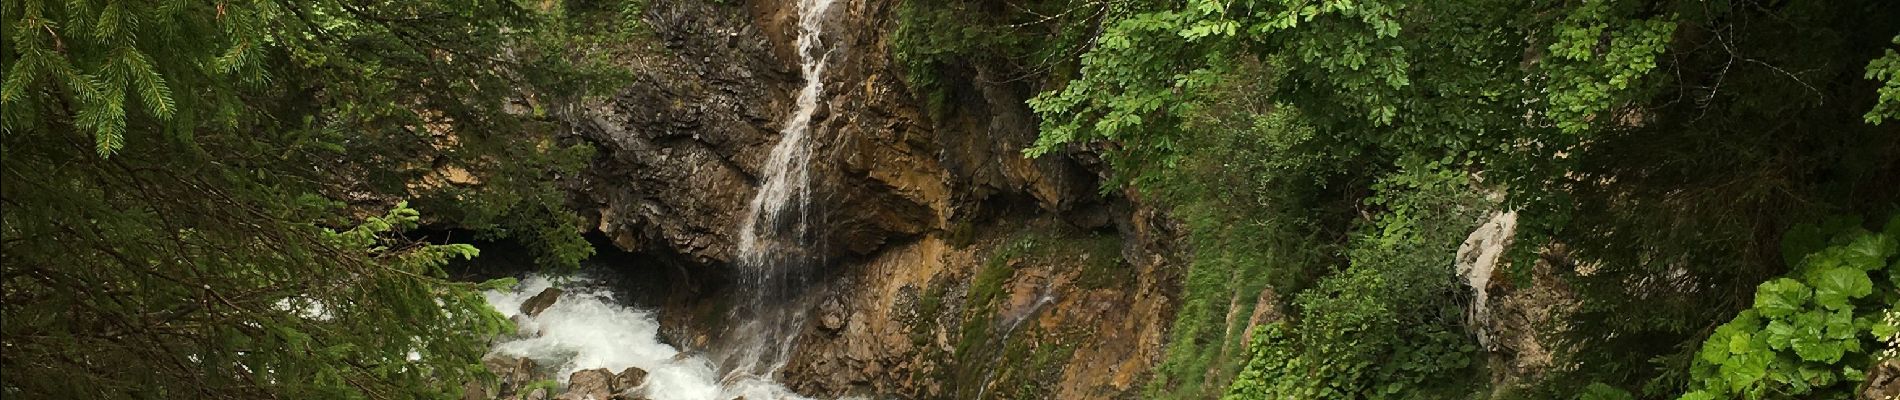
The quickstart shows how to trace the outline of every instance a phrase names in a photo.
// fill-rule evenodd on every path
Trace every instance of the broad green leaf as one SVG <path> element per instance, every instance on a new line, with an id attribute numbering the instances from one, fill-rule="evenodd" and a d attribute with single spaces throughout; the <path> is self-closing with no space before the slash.
<path id="1" fill-rule="evenodd" d="M 1766 377 L 1768 366 L 1773 360 L 1773 354 L 1765 351 L 1756 351 L 1733 357 L 1726 363 L 1722 364 L 1720 369 L 1723 376 L 1730 384 L 1729 389 L 1734 392 L 1742 392 L 1752 385 Z"/>
<path id="2" fill-rule="evenodd" d="M 1813 285 L 1815 290 L 1814 301 L 1818 304 L 1829 309 L 1842 309 L 1852 307 L 1849 301 L 1872 294 L 1873 288 L 1872 280 L 1865 271 L 1852 268 L 1830 268 L 1825 270 L 1811 271 L 1808 277 L 1809 283 Z"/>
<path id="3" fill-rule="evenodd" d="M 1844 344 L 1837 340 L 1804 338 L 1796 338 L 1791 344 L 1797 355 L 1807 361 L 1826 363 L 1833 363 L 1839 361 L 1847 349 Z"/>
<path id="4" fill-rule="evenodd" d="M 1759 285 L 1754 300 L 1754 309 L 1758 310 L 1765 317 L 1781 317 L 1799 311 L 1812 295 L 1810 288 L 1796 280 L 1787 278 L 1779 278 Z"/>
<path id="5" fill-rule="evenodd" d="M 1848 310 L 1838 310 L 1827 315 L 1823 327 L 1825 331 L 1825 337 L 1832 339 L 1853 339 L 1859 330 L 1856 323 L 1852 312 Z"/>
<path id="6" fill-rule="evenodd" d="M 1888 341 L 1892 339 L 1896 333 L 1900 333 L 1900 326 L 1895 325 L 1891 319 L 1883 318 L 1876 318 L 1869 330 L 1872 335 L 1877 338 L 1884 341 Z M 1894 312 L 1890 310 L 1889 313 Z"/>
<path id="7" fill-rule="evenodd" d="M 1678 400 L 1718 400 L 1717 396 L 1711 393 L 1704 391 L 1692 391 L 1678 398 Z"/>
<path id="8" fill-rule="evenodd" d="M 1701 361 L 1708 364 L 1719 365 L 1726 363 L 1730 356 L 1727 345 L 1727 337 L 1722 329 L 1718 329 L 1716 333 L 1709 339 L 1703 342 L 1702 349 L 1698 352 L 1698 356 Z"/>
<path id="9" fill-rule="evenodd" d="M 1764 329 L 1763 333 L 1766 343 L 1772 348 L 1777 350 L 1786 349 L 1796 333 L 1796 329 L 1786 321 L 1780 320 L 1776 320 L 1768 324 Z"/>
<path id="10" fill-rule="evenodd" d="M 1883 234 L 1871 234 L 1857 237 L 1849 244 L 1843 247 L 1841 257 L 1843 262 L 1849 266 L 1864 270 L 1876 270 L 1885 266 L 1887 258 L 1891 257 L 1895 251 L 1895 245 L 1893 239 Z"/>
<path id="11" fill-rule="evenodd" d="M 1805 364 L 1798 368 L 1798 376 L 1804 387 L 1823 387 L 1831 385 L 1837 382 L 1841 379 L 1841 375 L 1831 368 L 1817 366 L 1813 364 Z M 1793 391 L 1794 394 L 1803 394 L 1809 391 L 1807 390 Z"/>
<path id="12" fill-rule="evenodd" d="M 1749 332 L 1739 332 L 1728 337 L 1727 349 L 1731 355 L 1741 355 L 1760 352 L 1766 349 L 1765 341 L 1760 340 L 1753 334 Z"/>

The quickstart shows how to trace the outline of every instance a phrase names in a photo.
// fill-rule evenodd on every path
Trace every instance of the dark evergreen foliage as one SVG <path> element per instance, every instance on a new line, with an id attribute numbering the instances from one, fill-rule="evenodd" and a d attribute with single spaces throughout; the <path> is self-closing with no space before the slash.
<path id="1" fill-rule="evenodd" d="M 578 42 L 557 2 L 7 0 L 4 5 L 5 48 L 0 201 L 0 284 L 4 284 L 4 351 L 0 353 L 0 394 L 13 398 L 445 398 L 488 375 L 478 361 L 488 336 L 509 328 L 478 295 L 479 284 L 449 282 L 442 267 L 449 259 L 477 256 L 471 245 L 417 243 L 400 234 L 424 221 L 528 242 L 547 266 L 572 265 L 591 252 L 549 178 L 576 169 L 590 151 L 557 141 L 558 110 L 612 76 Z"/>

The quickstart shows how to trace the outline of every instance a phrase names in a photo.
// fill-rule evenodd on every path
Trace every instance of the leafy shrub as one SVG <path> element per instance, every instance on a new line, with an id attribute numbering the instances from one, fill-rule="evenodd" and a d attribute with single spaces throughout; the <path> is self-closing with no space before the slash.
<path id="1" fill-rule="evenodd" d="M 1900 265 L 1894 231 L 1900 230 L 1900 216 L 1888 224 L 1887 233 L 1874 233 L 1851 227 L 1833 236 L 1827 247 L 1805 253 L 1794 273 L 1760 284 L 1755 293 L 1753 306 L 1718 328 L 1702 345 L 1691 371 L 1694 390 L 1680 398 L 1686 400 L 1705 400 L 1725 398 L 1848 398 L 1856 382 L 1866 379 L 1861 369 L 1871 364 L 1881 336 L 1892 337 L 1893 327 L 1881 317 L 1893 311 L 1896 300 L 1900 300 Z M 1805 235 L 1790 235 L 1788 243 L 1800 243 Z"/>
<path id="2" fill-rule="evenodd" d="M 1238 399 L 1272 398 L 1333 399 L 1439 398 L 1455 396 L 1466 390 L 1477 347 L 1463 329 L 1462 289 L 1452 273 L 1453 256 L 1464 235 L 1476 221 L 1479 200 L 1465 188 L 1468 183 L 1459 172 L 1426 167 L 1394 174 L 1373 185 L 1380 191 L 1366 202 L 1386 208 L 1377 222 L 1363 227 L 1347 251 L 1352 264 L 1345 270 L 1322 279 L 1315 287 L 1299 294 L 1296 303 L 1304 317 L 1297 325 L 1274 324 L 1258 333 L 1250 351 L 1254 354 L 1223 398 Z"/>
<path id="3" fill-rule="evenodd" d="M 1628 391 L 1598 382 L 1584 387 L 1583 392 L 1577 396 L 1577 400 L 1635 400 L 1634 395 Z"/>

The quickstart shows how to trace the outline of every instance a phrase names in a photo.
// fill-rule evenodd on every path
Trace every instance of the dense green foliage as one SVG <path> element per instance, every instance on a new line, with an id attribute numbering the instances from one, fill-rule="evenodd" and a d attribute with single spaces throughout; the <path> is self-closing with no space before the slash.
<path id="1" fill-rule="evenodd" d="M 1785 237 L 1800 257 L 1799 266 L 1787 276 L 1764 282 L 1755 291 L 1753 306 L 1719 328 L 1701 345 L 1691 371 L 1695 390 L 1681 399 L 1760 398 L 1851 398 L 1857 383 L 1865 380 L 1865 371 L 1883 338 L 1892 336 L 1895 328 L 1883 317 L 1894 312 L 1900 301 L 1900 245 L 1900 216 L 1889 222 L 1885 233 L 1871 233 L 1852 224 L 1839 225 L 1825 249 L 1811 249 L 1800 242 L 1814 243 L 1828 231 L 1820 229 L 1801 229 L 1814 237 L 1802 237 L 1799 233 Z"/>
<path id="2" fill-rule="evenodd" d="M 1099 17 L 1104 9 L 1098 6 L 1062 0 L 1042 0 L 1013 3 L 961 0 L 901 1 L 895 13 L 900 22 L 893 33 L 893 59 L 905 68 L 905 78 L 910 87 L 925 98 L 932 112 L 940 114 L 951 99 L 959 96 L 954 81 L 1022 82 L 1048 75 L 1060 75 L 1071 72 L 1082 41 L 1087 39 L 1087 31 L 1080 28 Z"/>
<path id="3" fill-rule="evenodd" d="M 557 142 L 555 111 L 612 77 L 576 36 L 558 2 L 161 1 L 157 2 L 8 0 L 4 3 L 5 81 L 0 87 L 0 143 L 6 156 L 0 162 L 0 284 L 4 284 L 4 356 L 0 356 L 0 394 L 31 398 L 438 398 L 458 396 L 463 383 L 488 376 L 478 361 L 489 335 L 509 328 L 478 296 L 481 285 L 448 281 L 443 266 L 450 259 L 476 256 L 473 246 L 418 243 L 401 235 L 423 223 L 523 241 L 549 266 L 572 265 L 591 252 L 549 178 L 578 168 L 591 151 Z"/>
<path id="4" fill-rule="evenodd" d="M 1321 279 L 1315 287 L 1301 292 L 1293 303 L 1306 315 L 1296 331 L 1279 326 L 1266 327 L 1249 346 L 1252 356 L 1224 398 L 1457 398 L 1470 382 L 1441 378 L 1474 373 L 1476 342 L 1463 332 L 1463 306 L 1458 300 L 1463 289 L 1451 275 L 1452 251 L 1475 223 L 1478 201 L 1464 189 L 1467 182 L 1458 174 L 1440 172 L 1432 174 L 1400 174 L 1376 185 L 1378 192 L 1371 201 L 1391 208 L 1379 221 L 1356 233 L 1346 251 L 1350 267 Z"/>
<path id="5" fill-rule="evenodd" d="M 1074 49 L 1076 71 L 1038 75 L 1043 93 L 1029 102 L 1042 118 L 1041 136 L 1030 157 L 1082 149 L 1100 154 L 1120 180 L 1172 207 L 1188 228 L 1190 255 L 1168 353 L 1149 388 L 1151 398 L 1203 398 L 1225 390 L 1239 398 L 1461 397 L 1462 392 L 1557 398 L 1587 393 L 1667 398 L 1691 389 L 1696 345 L 1749 301 L 1759 283 L 1802 266 L 1780 242 L 1793 225 L 1828 215 L 1885 215 L 1900 195 L 1900 134 L 1896 134 L 1900 7 L 1884 2 L 1389 0 L 1322 2 L 1291 0 L 1071 2 L 1037 9 L 1085 9 L 1094 16 L 1053 20 L 1054 27 L 1010 31 Z M 1578 306 L 1552 334 L 1557 367 L 1523 387 L 1485 388 L 1462 327 L 1463 287 L 1451 274 L 1451 256 L 1485 209 L 1518 211 L 1520 226 L 1502 280 L 1525 283 L 1541 252 L 1561 248 L 1550 265 Z M 1225 315 L 1248 315 L 1257 292 L 1275 290 L 1290 317 L 1257 337 L 1250 362 L 1239 353 L 1241 331 Z M 905 42 L 938 59 L 978 58 L 969 48 L 999 34 L 964 42 Z M 984 6 L 906 1 L 906 6 L 947 12 Z M 956 25 L 943 18 L 909 18 L 905 26 Z M 1081 43 L 1055 38 L 1078 29 L 1089 33 Z M 990 22 L 963 22 L 965 29 L 997 30 Z M 1498 193 L 1501 201 L 1481 199 L 1471 193 Z"/>

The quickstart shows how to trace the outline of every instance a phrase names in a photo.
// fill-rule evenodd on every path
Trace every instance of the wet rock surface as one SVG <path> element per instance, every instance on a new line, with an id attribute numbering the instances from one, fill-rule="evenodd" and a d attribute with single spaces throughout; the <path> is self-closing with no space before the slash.
<path id="1" fill-rule="evenodd" d="M 613 384 L 616 376 L 606 368 L 577 371 L 570 375 L 567 387 L 563 393 L 555 398 L 559 400 L 608 400 L 613 393 Z"/>
<path id="2" fill-rule="evenodd" d="M 735 257 L 736 229 L 759 181 L 762 161 L 778 138 L 798 82 L 790 28 L 795 19 L 790 1 L 755 1 L 736 6 L 694 1 L 657 1 L 650 4 L 646 19 L 656 32 L 643 57 L 625 61 L 635 78 L 608 101 L 587 105 L 571 113 L 581 126 L 578 135 L 598 149 L 596 161 L 580 178 L 569 180 L 594 227 L 622 248 L 634 251 L 659 249 L 684 256 L 694 265 L 726 265 Z M 982 213 L 993 198 L 1014 198 L 1069 217 L 1083 226 L 1102 227 L 1110 223 L 1103 199 L 1095 193 L 1097 173 L 1083 166 L 1087 157 L 1063 153 L 1032 160 L 1021 157 L 1021 149 L 1035 140 L 1036 121 L 1024 102 L 1033 92 L 1020 84 L 985 83 L 963 89 L 974 96 L 940 116 L 927 118 L 888 57 L 888 32 L 894 28 L 893 0 L 839 3 L 830 14 L 824 42 L 830 50 L 822 108 L 812 121 L 813 162 L 809 165 L 821 256 L 831 260 L 869 255 L 889 244 L 947 228 L 951 221 Z"/>
<path id="3" fill-rule="evenodd" d="M 497 383 L 491 388 L 472 381 L 467 386 L 482 388 L 481 396 L 474 398 L 471 390 L 464 398 L 505 399 L 529 399 L 535 390 L 524 390 L 537 381 L 548 379 L 544 374 L 537 371 L 535 362 L 531 359 L 524 357 L 491 356 L 483 360 L 484 365 L 497 376 Z M 545 393 L 541 396 L 545 399 Z"/>
<path id="4" fill-rule="evenodd" d="M 1051 398 L 1103 398 L 1136 394 L 1145 373 L 1158 359 L 1167 317 L 1173 305 L 1167 257 L 1173 252 L 1164 212 L 1138 207 L 1123 194 L 1098 194 L 1102 166 L 1080 148 L 1027 160 L 1021 153 L 1036 137 L 1037 120 L 1024 102 L 1035 90 L 1023 82 L 1003 79 L 988 65 L 968 65 L 974 79 L 957 79 L 957 101 L 928 116 L 888 55 L 896 0 L 837 2 L 831 9 L 823 39 L 830 52 L 821 108 L 812 121 L 811 208 L 816 237 L 813 257 L 825 260 L 804 332 L 780 378 L 800 393 L 825 397 L 851 395 L 966 398 L 1002 386 L 992 382 L 1043 380 Z M 672 299 L 662 312 L 666 332 L 685 348 L 702 346 L 723 316 L 715 299 L 728 291 L 739 226 L 760 179 L 763 161 L 778 138 L 800 80 L 793 48 L 794 2 L 765 0 L 730 3 L 662 0 L 649 3 L 646 20 L 655 33 L 640 57 L 624 61 L 634 80 L 609 100 L 581 107 L 568 115 L 582 123 L 577 135 L 597 148 L 596 160 L 580 177 L 567 180 L 593 228 L 624 250 L 669 256 L 690 277 L 686 297 Z M 970 311 L 962 304 L 989 256 L 1009 243 L 1008 234 L 1030 222 L 1048 229 L 1128 238 L 1094 260 L 1045 260 L 1017 263 L 1024 270 L 1003 282 L 1003 294 L 990 309 Z M 1009 335 L 975 343 L 994 351 L 956 359 L 966 322 L 990 331 L 1000 322 L 1012 324 Z M 1042 365 L 1007 369 L 1002 376 L 959 376 L 1001 362 L 1017 362 L 1025 354 L 1041 354 Z M 1115 265 L 1113 284 L 1097 284 L 1080 265 Z"/>
<path id="5" fill-rule="evenodd" d="M 483 360 L 484 365 L 498 377 L 495 385 L 484 385 L 478 382 L 469 382 L 464 385 L 464 400 L 549 400 L 642 400 L 647 398 L 641 391 L 648 375 L 647 371 L 632 366 L 616 373 L 604 368 L 577 371 L 570 374 L 566 386 L 547 387 L 554 377 L 549 375 L 549 370 L 544 370 L 531 359 L 526 357 L 491 356 Z"/>
<path id="6" fill-rule="evenodd" d="M 613 392 L 613 398 L 617 400 L 632 400 L 645 399 L 645 397 L 632 393 L 637 389 L 645 384 L 648 372 L 636 367 L 629 367 L 614 375 L 611 388 Z"/>
<path id="7" fill-rule="evenodd" d="M 623 61 L 633 76 L 631 83 L 607 101 L 586 105 L 569 115 L 580 122 L 579 136 L 595 145 L 598 152 L 594 164 L 572 183 L 584 209 L 593 210 L 594 227 L 624 250 L 664 249 L 690 257 L 696 263 L 730 262 L 734 249 L 732 233 L 752 193 L 760 162 L 777 136 L 776 122 L 786 110 L 786 95 L 798 76 L 773 54 L 773 46 L 738 7 L 699 1 L 651 1 L 645 19 L 655 34 L 639 44 L 641 57 Z"/>
<path id="8" fill-rule="evenodd" d="M 1505 256 L 1516 243 L 1517 216 L 1516 212 L 1493 212 L 1467 237 L 1457 252 L 1455 269 L 1473 293 L 1466 317 L 1469 329 L 1484 350 L 1493 387 L 1500 391 L 1511 390 L 1525 382 L 1533 382 L 1553 368 L 1555 344 L 1548 339 L 1549 334 L 1565 329 L 1561 316 L 1575 309 L 1575 295 L 1552 271 L 1575 268 L 1562 245 L 1551 245 L 1539 250 L 1540 256 L 1530 268 L 1530 278 L 1527 285 L 1517 283 L 1508 273 L 1512 268 Z"/>
<path id="9" fill-rule="evenodd" d="M 560 288 L 548 288 L 534 296 L 523 302 L 520 306 L 522 314 L 531 317 L 537 316 L 555 304 L 563 292 Z"/>

